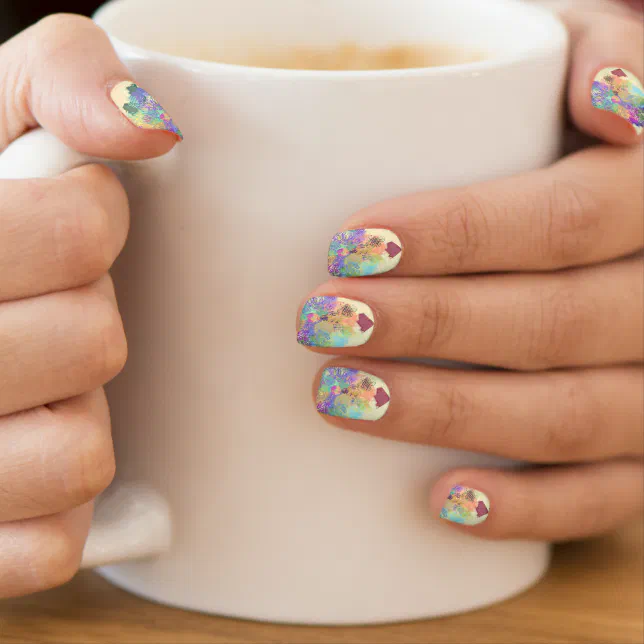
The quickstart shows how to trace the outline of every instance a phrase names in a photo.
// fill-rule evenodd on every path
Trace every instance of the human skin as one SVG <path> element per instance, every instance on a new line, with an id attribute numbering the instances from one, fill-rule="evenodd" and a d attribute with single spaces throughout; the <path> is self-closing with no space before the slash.
<path id="1" fill-rule="evenodd" d="M 591 11 L 563 13 L 574 39 L 568 91 L 568 110 L 578 149 L 546 169 L 476 185 L 405 196 L 368 206 L 345 221 L 330 246 L 329 267 L 332 277 L 304 297 L 296 323 L 300 342 L 309 350 L 333 355 L 314 379 L 313 398 L 318 411 L 334 426 L 382 438 L 494 454 L 540 466 L 516 471 L 476 468 L 451 469 L 434 481 L 427 512 L 455 529 L 489 539 L 522 538 L 557 541 L 593 536 L 641 514 L 643 493 L 644 357 L 644 207 L 641 79 L 644 73 L 642 20 L 632 14 L 597 10 L 597 4 Z M 394 360 L 399 357 L 440 359 L 496 367 L 484 370 L 441 369 Z M 359 310 L 369 312 L 368 338 L 357 323 Z M 386 244 L 394 238 L 401 242 L 393 247 L 394 268 Z M 600 100 L 595 98 L 595 84 L 602 84 Z"/>
<path id="2" fill-rule="evenodd" d="M 102 386 L 120 371 L 127 358 L 127 345 L 109 271 L 127 238 L 129 219 L 128 199 L 116 176 L 106 166 L 94 164 L 69 171 L 54 179 L 0 180 L 0 598 L 28 593 L 63 583 L 77 571 L 92 515 L 92 499 L 110 484 L 115 470 L 108 408 Z M 0 150 L 29 129 L 39 124 L 79 151 L 111 159 L 144 159 L 167 153 L 179 140 L 175 134 L 135 127 L 112 101 L 108 90 L 131 75 L 117 58 L 105 34 L 88 19 L 58 14 L 47 18 L 0 47 Z"/>
<path id="3" fill-rule="evenodd" d="M 642 247 L 642 147 L 633 127 L 617 115 L 591 106 L 590 87 L 597 70 L 620 64 L 642 78 L 642 26 L 630 18 L 572 14 L 567 17 L 575 38 L 568 102 L 571 120 L 579 131 L 603 141 L 536 173 L 462 189 L 415 195 L 368 207 L 352 217 L 344 227 L 390 228 L 402 239 L 403 257 L 391 272 L 377 277 L 333 279 L 306 296 L 335 295 L 367 303 L 374 318 L 369 341 L 359 346 L 314 350 L 341 355 L 329 364 L 375 373 L 389 388 L 376 385 L 374 400 L 389 398 L 387 413 L 370 422 L 324 416 L 341 427 L 389 438 L 503 454 L 536 463 L 561 464 L 523 472 L 472 469 L 451 471 L 436 482 L 427 509 L 436 519 L 449 492 L 458 484 L 483 492 L 470 502 L 490 501 L 490 515 L 472 529 L 485 538 L 569 539 L 605 531 L 640 510 L 642 500 L 642 259 L 635 255 Z M 124 245 L 128 229 L 128 199 L 114 175 L 102 165 L 87 165 L 51 179 L 0 182 L 0 597 L 26 594 L 61 584 L 76 573 L 90 524 L 93 498 L 109 484 L 115 471 L 109 416 L 102 386 L 122 369 L 128 350 L 108 270 Z M 136 127 L 110 99 L 110 90 L 130 78 L 101 30 L 84 18 L 59 15 L 45 19 L 0 47 L 0 151 L 28 129 L 40 125 L 82 153 L 113 159 L 145 159 L 165 154 L 179 141 L 173 133 Z M 504 370 L 471 372 L 406 365 L 387 359 L 403 355 L 441 357 L 497 365 Z"/>

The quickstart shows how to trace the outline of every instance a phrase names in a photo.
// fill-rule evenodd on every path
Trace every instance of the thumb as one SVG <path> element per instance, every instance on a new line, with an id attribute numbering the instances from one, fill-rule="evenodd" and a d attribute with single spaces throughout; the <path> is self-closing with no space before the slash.
<path id="1" fill-rule="evenodd" d="M 642 141 L 644 129 L 644 60 L 641 55 L 644 48 L 644 25 L 635 15 L 614 15 L 608 12 L 592 11 L 572 11 L 564 16 L 571 27 L 574 35 L 573 56 L 569 88 L 569 107 L 572 118 L 579 129 L 588 134 L 614 144 L 632 144 Z"/>
<path id="2" fill-rule="evenodd" d="M 128 160 L 155 157 L 168 152 L 183 135 L 155 99 L 134 84 L 127 69 L 118 59 L 105 32 L 87 18 L 64 14 L 47 17 L 18 35 L 0 47 L 0 151 L 30 128 L 40 126 L 49 131 L 70 147 L 82 153 L 99 157 Z"/>

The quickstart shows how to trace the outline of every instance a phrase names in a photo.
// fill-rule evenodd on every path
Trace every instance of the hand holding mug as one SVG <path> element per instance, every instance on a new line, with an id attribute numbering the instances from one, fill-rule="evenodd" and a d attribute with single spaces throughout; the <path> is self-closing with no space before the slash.
<path id="1" fill-rule="evenodd" d="M 567 101 L 574 128 L 602 142 L 565 157 L 548 168 L 506 179 L 393 199 L 365 208 L 348 219 L 329 247 L 329 272 L 337 278 L 320 285 L 303 304 L 298 321 L 298 341 L 317 351 L 342 355 L 323 367 L 316 390 L 317 406 L 337 426 L 390 439 L 488 453 L 541 464 L 540 468 L 510 473 L 496 469 L 458 468 L 445 473 L 434 485 L 429 511 L 458 524 L 479 525 L 475 534 L 487 538 L 525 538 L 555 541 L 591 536 L 613 528 L 642 508 L 642 435 L 644 400 L 644 263 L 641 252 L 644 243 L 642 141 L 644 128 L 643 25 L 635 19 L 574 12 L 567 16 L 576 36 Z M 448 371 L 385 360 L 396 357 L 435 358 L 498 367 L 500 371 Z M 366 381 L 372 388 L 360 392 Z"/>
<path id="2" fill-rule="evenodd" d="M 125 244 L 129 223 L 128 198 L 114 173 L 104 165 L 90 163 L 51 179 L 0 180 L 0 577 L 0 597 L 30 593 L 63 583 L 77 572 L 91 520 L 93 499 L 110 484 L 115 471 L 109 412 L 102 386 L 120 372 L 126 362 L 127 346 L 109 269 Z M 102 30 L 86 18 L 60 15 L 45 19 L 0 47 L 0 151 L 25 131 L 39 124 L 79 151 L 112 159 L 143 159 L 166 154 L 177 142 L 176 135 L 139 129 L 122 117 L 107 90 L 130 78 Z"/>
<path id="3" fill-rule="evenodd" d="M 191 209 L 163 213 L 148 230 L 156 245 L 145 290 L 124 288 L 143 277 L 133 272 L 120 276 L 137 354 L 132 371 L 114 388 L 118 423 L 148 413 L 154 440 L 128 438 L 121 470 L 143 474 L 170 495 L 186 526 L 202 526 L 152 569 L 120 567 L 112 575 L 122 585 L 171 603 L 230 614 L 291 621 L 368 621 L 440 614 L 491 601 L 476 589 L 458 589 L 459 606 L 439 603 L 450 594 L 425 587 L 442 550 L 463 536 L 453 534 L 434 548 L 424 541 L 448 496 L 447 518 L 477 523 L 476 534 L 489 538 L 565 539 L 609 529 L 641 505 L 642 271 L 642 204 L 640 127 L 641 25 L 630 20 L 573 15 L 575 44 L 568 103 L 576 127 L 606 143 L 574 154 L 547 168 L 509 178 L 399 198 L 363 209 L 346 222 L 333 242 L 330 268 L 338 277 L 311 292 L 299 316 L 301 343 L 342 356 L 326 366 L 314 406 L 294 394 L 312 365 L 282 340 L 282 311 L 270 298 L 308 288 L 315 248 L 328 224 L 316 220 L 319 184 L 303 172 L 290 194 L 272 192 L 271 183 L 297 172 L 294 160 L 260 154 L 274 138 L 308 159 L 306 108 L 316 110 L 315 93 L 297 90 L 287 76 L 262 76 L 267 85 L 234 82 L 236 71 L 217 69 L 215 102 L 190 64 L 130 57 L 152 80 L 175 73 L 176 92 L 196 92 L 229 127 L 199 133 L 221 151 L 188 140 L 183 181 L 194 180 L 207 158 L 215 167 L 190 205 L 234 213 L 229 219 L 191 218 Z M 92 498 L 110 482 L 114 469 L 108 413 L 101 387 L 123 367 L 126 344 L 107 271 L 123 246 L 129 223 L 125 193 L 110 170 L 91 163 L 54 179 L 0 181 L 0 355 L 7 355 L 0 383 L 0 424 L 11 455 L 0 481 L 0 549 L 11 554 L 0 562 L 0 596 L 31 592 L 66 581 L 77 568 L 89 524 Z M 0 101 L 0 150 L 37 123 L 83 154 L 111 159 L 147 159 L 168 153 L 181 133 L 150 95 L 140 95 L 102 32 L 86 20 L 60 16 L 45 20 L 0 48 L 0 67 L 12 100 Z M 439 478 L 418 520 L 401 492 L 460 456 L 382 446 L 319 430 L 309 416 L 316 408 L 339 426 L 400 441 L 470 450 L 549 465 L 527 472 L 455 467 Z M 329 106 L 315 122 L 328 135 L 319 142 L 321 159 L 330 157 L 337 116 L 373 93 L 383 104 L 343 119 L 357 132 L 342 161 L 354 169 L 352 142 L 370 145 L 389 95 L 363 77 L 357 95 L 352 85 L 323 85 Z M 526 575 L 498 583 L 495 597 L 507 596 L 541 574 L 544 550 L 520 542 L 498 552 L 477 542 L 481 578 L 503 564 Z M 248 333 L 243 349 L 233 356 L 227 335 L 197 348 L 193 341 L 228 330 L 215 306 L 204 314 L 204 303 L 219 299 L 246 329 L 251 312 L 261 308 L 275 334 L 267 348 Z M 553 155 L 557 123 L 548 98 L 535 111 L 544 145 L 529 139 L 531 168 Z M 502 371 L 449 371 L 385 360 L 399 356 L 440 358 L 502 367 Z M 339 171 L 328 167 L 339 208 L 358 201 L 374 182 L 366 171 L 353 189 Z M 421 158 L 412 128 L 382 135 L 392 159 Z M 287 535 L 294 561 L 310 561 L 306 547 L 316 548 L 314 585 L 304 565 L 286 566 L 262 553 Z M 267 281 L 255 301 L 213 278 L 234 263 L 242 286 Z M 269 257 L 273 271 L 288 251 L 299 271 L 289 281 L 247 269 Z M 156 350 L 146 354 L 141 329 L 151 328 L 142 308 L 164 324 Z M 200 566 L 190 590 L 162 582 L 198 559 Z M 402 96 L 428 98 L 433 94 L 410 76 L 396 86 Z M 330 315 L 357 318 L 339 337 L 326 324 Z M 487 72 L 493 83 L 516 77 L 508 61 Z M 363 604 L 356 608 L 341 594 L 360 578 Z M 375 585 L 383 576 L 395 580 L 396 598 L 383 595 Z M 164 458 L 172 444 L 172 471 L 167 475 L 150 464 Z M 218 472 L 214 486 L 196 485 L 196 471 Z M 276 221 L 247 218 L 263 207 L 263 194 Z M 184 202 L 154 183 L 165 198 L 158 210 Z M 266 243 L 245 246 L 249 222 Z M 307 203 L 313 215 L 304 234 L 283 231 L 297 231 Z M 263 102 L 251 93 L 287 80 Z M 162 343 L 181 378 L 163 369 Z M 402 102 L 410 123 L 421 119 L 413 104 Z M 364 404 L 360 383 L 372 388 L 374 403 Z M 253 172 L 252 190 L 243 184 L 241 166 Z M 289 414 L 274 401 L 291 391 Z M 424 171 L 410 166 L 411 184 L 420 184 Z M 314 546 L 324 516 L 325 549 Z M 190 248 L 186 262 L 167 239 Z M 249 114 L 258 136 L 237 123 Z M 208 527 L 217 525 L 218 544 L 211 548 Z M 140 106 L 153 106 L 151 118 L 138 119 Z M 244 541 L 259 533 L 263 542 L 248 549 Z M 250 584 L 256 590 L 252 598 L 235 594 Z M 209 420 L 216 413 L 221 424 L 209 435 Z M 168 403 L 169 393 L 182 403 L 181 413 Z M 131 248 L 145 247 L 140 228 Z M 182 272 L 200 277 L 198 283 L 176 277 Z M 266 368 L 280 358 L 289 369 Z M 279 475 L 294 472 L 296 486 Z M 401 175 L 391 185 L 409 185 Z M 231 378 L 245 387 L 229 389 Z"/>

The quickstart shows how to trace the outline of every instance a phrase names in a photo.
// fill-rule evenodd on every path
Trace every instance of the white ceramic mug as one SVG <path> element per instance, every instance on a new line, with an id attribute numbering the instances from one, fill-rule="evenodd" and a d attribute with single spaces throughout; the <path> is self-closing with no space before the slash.
<path id="1" fill-rule="evenodd" d="M 159 98 L 185 134 L 185 141 L 160 160 L 117 164 L 132 203 L 132 234 L 113 272 L 130 347 L 129 363 L 108 391 L 112 411 L 119 482 L 141 481 L 142 487 L 115 486 L 103 497 L 85 551 L 84 566 L 121 562 L 101 569 L 101 574 L 125 589 L 164 603 L 219 614 L 274 621 L 328 624 L 377 622 L 430 617 L 472 609 L 507 597 L 533 584 L 548 566 L 548 546 L 542 543 L 485 541 L 453 531 L 427 511 L 431 483 L 447 469 L 465 465 L 514 466 L 510 461 L 466 452 L 390 442 L 333 428 L 315 413 L 310 384 L 322 359 L 296 344 L 294 318 L 300 299 L 326 278 L 327 243 L 350 213 L 375 201 L 411 192 L 466 184 L 543 167 L 559 156 L 568 37 L 559 20 L 543 10 L 511 0 L 122 0 L 107 4 L 96 16 L 138 83 Z M 268 46 L 331 45 L 349 40 L 366 45 L 441 42 L 487 51 L 485 61 L 437 68 L 357 72 L 287 71 L 225 65 L 162 54 L 164 44 L 174 48 L 190 43 L 252 43 Z M 48 176 L 88 161 L 40 130 L 19 139 L 0 158 L 0 176 Z"/>

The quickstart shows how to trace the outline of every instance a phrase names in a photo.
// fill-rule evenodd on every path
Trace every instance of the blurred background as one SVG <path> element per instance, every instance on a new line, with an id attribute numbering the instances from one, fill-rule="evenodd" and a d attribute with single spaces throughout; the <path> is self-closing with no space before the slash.
<path id="1" fill-rule="evenodd" d="M 36 0 L 32 1 L 6 0 L 0 0 L 0 42 L 2 42 L 47 14 L 58 12 L 78 13 L 85 15 L 90 15 L 104 2 L 100 0 Z"/>
<path id="2" fill-rule="evenodd" d="M 0 0 L 0 43 L 50 13 L 63 12 L 83 14 L 89 16 L 107 0 L 32 0 Z M 644 0 L 555 0 L 555 2 L 568 3 L 577 6 L 587 6 L 591 7 L 600 3 L 609 3 L 624 4 L 636 10 L 643 11 Z M 541 1 L 552 4 L 554 0 L 528 0 L 532 1 Z"/>

